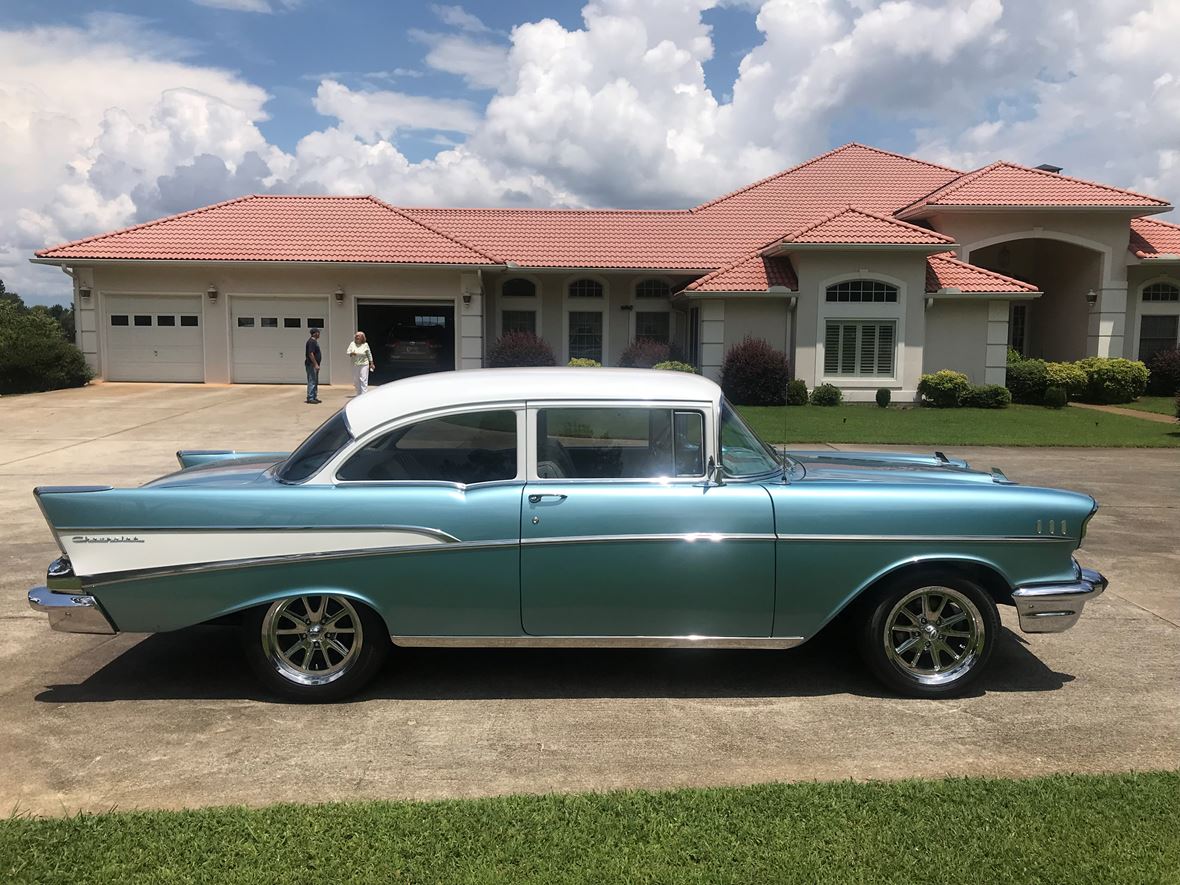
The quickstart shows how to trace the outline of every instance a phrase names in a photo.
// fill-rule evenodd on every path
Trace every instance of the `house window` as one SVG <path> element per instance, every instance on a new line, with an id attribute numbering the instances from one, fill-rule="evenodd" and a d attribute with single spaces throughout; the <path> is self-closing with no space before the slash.
<path id="1" fill-rule="evenodd" d="M 157 315 L 156 320 L 156 325 L 160 327 L 174 327 L 176 324 L 176 317 L 173 315 Z"/>
<path id="2" fill-rule="evenodd" d="M 302 328 L 302 322 L 301 318 L 295 317 L 296 318 L 288 317 L 283 318 L 283 328 Z"/>
<path id="3" fill-rule="evenodd" d="M 183 327 L 197 327 L 199 324 L 198 316 L 194 315 L 182 315 L 180 318 L 180 325 Z"/>
<path id="4" fill-rule="evenodd" d="M 637 311 L 635 315 L 636 330 L 635 335 L 636 339 L 646 339 L 660 342 L 666 344 L 670 342 L 670 313 L 663 311 L 652 312 L 646 311 Z"/>
<path id="5" fill-rule="evenodd" d="M 507 297 L 536 297 L 536 285 L 531 281 L 524 278 L 513 278 L 505 281 L 501 287 L 501 295 Z"/>
<path id="6" fill-rule="evenodd" d="M 511 332 L 524 332 L 536 334 L 536 312 L 531 310 L 504 310 L 502 314 L 502 334 L 507 334 Z"/>
<path id="7" fill-rule="evenodd" d="M 1180 301 L 1180 287 L 1171 283 L 1161 282 L 1157 282 L 1144 287 L 1142 294 L 1142 300 L 1145 302 L 1175 302 Z"/>
<path id="8" fill-rule="evenodd" d="M 241 316 L 237 318 L 237 326 L 241 328 L 253 328 L 255 325 L 255 317 L 243 317 Z"/>
<path id="9" fill-rule="evenodd" d="M 895 371 L 896 327 L 895 322 L 828 320 L 826 326 L 825 338 L 824 375 L 873 376 L 893 376 Z"/>
<path id="10" fill-rule="evenodd" d="M 262 328 L 278 328 L 278 318 L 274 317 L 260 317 L 260 324 Z"/>
<path id="11" fill-rule="evenodd" d="M 670 286 L 667 282 L 657 279 L 649 279 L 641 281 L 636 285 L 636 298 L 661 298 L 666 299 L 670 297 Z"/>
<path id="12" fill-rule="evenodd" d="M 1146 363 L 1159 351 L 1177 346 L 1179 315 L 1144 315 L 1141 320 L 1139 350 L 1138 359 Z"/>
<path id="13" fill-rule="evenodd" d="M 570 359 L 591 359 L 602 363 L 603 353 L 603 314 L 599 311 L 570 311 L 569 316 L 569 333 L 568 342 Z"/>
<path id="14" fill-rule="evenodd" d="M 129 316 L 120 314 L 121 315 L 111 315 L 110 320 L 110 324 L 113 326 L 129 326 Z"/>
<path id="15" fill-rule="evenodd" d="M 896 303 L 898 299 L 898 287 L 880 281 L 859 279 L 846 281 L 828 286 L 826 292 L 826 301 L 836 303 Z"/>
<path id="16" fill-rule="evenodd" d="M 152 326 L 152 319 L 151 315 L 134 315 L 134 326 Z"/>
<path id="17" fill-rule="evenodd" d="M 604 294 L 604 290 L 602 284 L 594 280 L 588 279 L 579 279 L 570 283 L 568 292 L 570 297 L 583 298 L 601 298 Z"/>
<path id="18" fill-rule="evenodd" d="M 1025 351 L 1027 320 L 1027 304 L 1012 304 L 1010 309 L 1009 326 L 1009 339 L 1008 343 L 1010 347 L 1023 355 Z"/>

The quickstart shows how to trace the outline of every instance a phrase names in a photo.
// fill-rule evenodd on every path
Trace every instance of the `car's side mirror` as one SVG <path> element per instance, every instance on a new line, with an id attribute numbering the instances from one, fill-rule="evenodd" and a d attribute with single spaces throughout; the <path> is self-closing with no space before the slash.
<path id="1" fill-rule="evenodd" d="M 712 455 L 708 459 L 706 469 L 706 481 L 720 485 L 724 484 L 722 478 L 722 472 L 720 466 Z"/>

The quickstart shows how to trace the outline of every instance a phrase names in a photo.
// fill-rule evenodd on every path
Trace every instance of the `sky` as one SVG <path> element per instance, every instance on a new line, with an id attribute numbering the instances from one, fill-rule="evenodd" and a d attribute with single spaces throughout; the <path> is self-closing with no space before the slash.
<path id="1" fill-rule="evenodd" d="M 28 264 L 34 250 L 248 193 L 371 193 L 395 204 L 666 208 L 691 206 L 851 140 L 968 170 L 1001 158 L 1030 165 L 1050 162 L 1074 174 L 1180 201 L 1180 0 L 591 0 L 489 0 L 461 5 L 380 0 L 160 0 L 98 4 L 66 0 L 0 0 L 0 280 L 34 304 L 68 300 L 68 280 L 59 270 Z"/>

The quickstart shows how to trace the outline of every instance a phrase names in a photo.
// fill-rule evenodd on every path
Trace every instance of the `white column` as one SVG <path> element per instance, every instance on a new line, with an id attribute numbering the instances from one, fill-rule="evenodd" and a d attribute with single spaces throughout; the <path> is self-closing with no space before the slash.
<path id="1" fill-rule="evenodd" d="M 988 302 L 988 312 L 984 383 L 1002 385 L 1006 382 L 1007 349 L 1009 337 L 1009 316 L 1010 302 L 997 300 Z"/>
<path id="2" fill-rule="evenodd" d="M 719 381 L 724 354 L 724 317 L 725 305 L 723 300 L 700 302 L 700 357 L 702 374 L 711 380 Z"/>
<path id="3" fill-rule="evenodd" d="M 1125 351 L 1127 301 L 1128 297 L 1126 283 L 1120 282 L 1097 290 L 1097 301 L 1090 309 L 1088 328 L 1087 349 L 1087 356 L 1112 357 L 1124 357 Z"/>
<path id="4" fill-rule="evenodd" d="M 458 369 L 476 369 L 483 367 L 483 331 L 484 299 L 478 274 L 460 274 L 460 296 L 456 301 L 456 311 L 459 328 L 459 349 Z M 469 295 L 471 303 L 464 303 Z"/>
<path id="5" fill-rule="evenodd" d="M 73 288 L 73 302 L 75 313 L 75 343 L 82 352 L 87 363 L 96 374 L 100 374 L 100 361 L 98 337 L 98 302 L 101 296 L 94 282 L 93 270 L 89 268 L 76 268 L 75 273 L 75 280 Z M 89 299 L 82 299 L 77 292 L 80 286 L 90 287 L 91 293 Z"/>

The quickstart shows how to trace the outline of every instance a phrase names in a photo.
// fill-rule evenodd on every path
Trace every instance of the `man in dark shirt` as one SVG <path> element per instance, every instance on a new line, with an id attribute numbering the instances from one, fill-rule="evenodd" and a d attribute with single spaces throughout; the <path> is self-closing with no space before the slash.
<path id="1" fill-rule="evenodd" d="M 313 327 L 310 331 L 310 336 L 305 345 L 305 366 L 307 378 L 307 404 L 318 404 L 322 401 L 318 397 L 318 377 L 321 360 L 321 351 L 318 341 L 320 334 L 320 330 Z"/>

